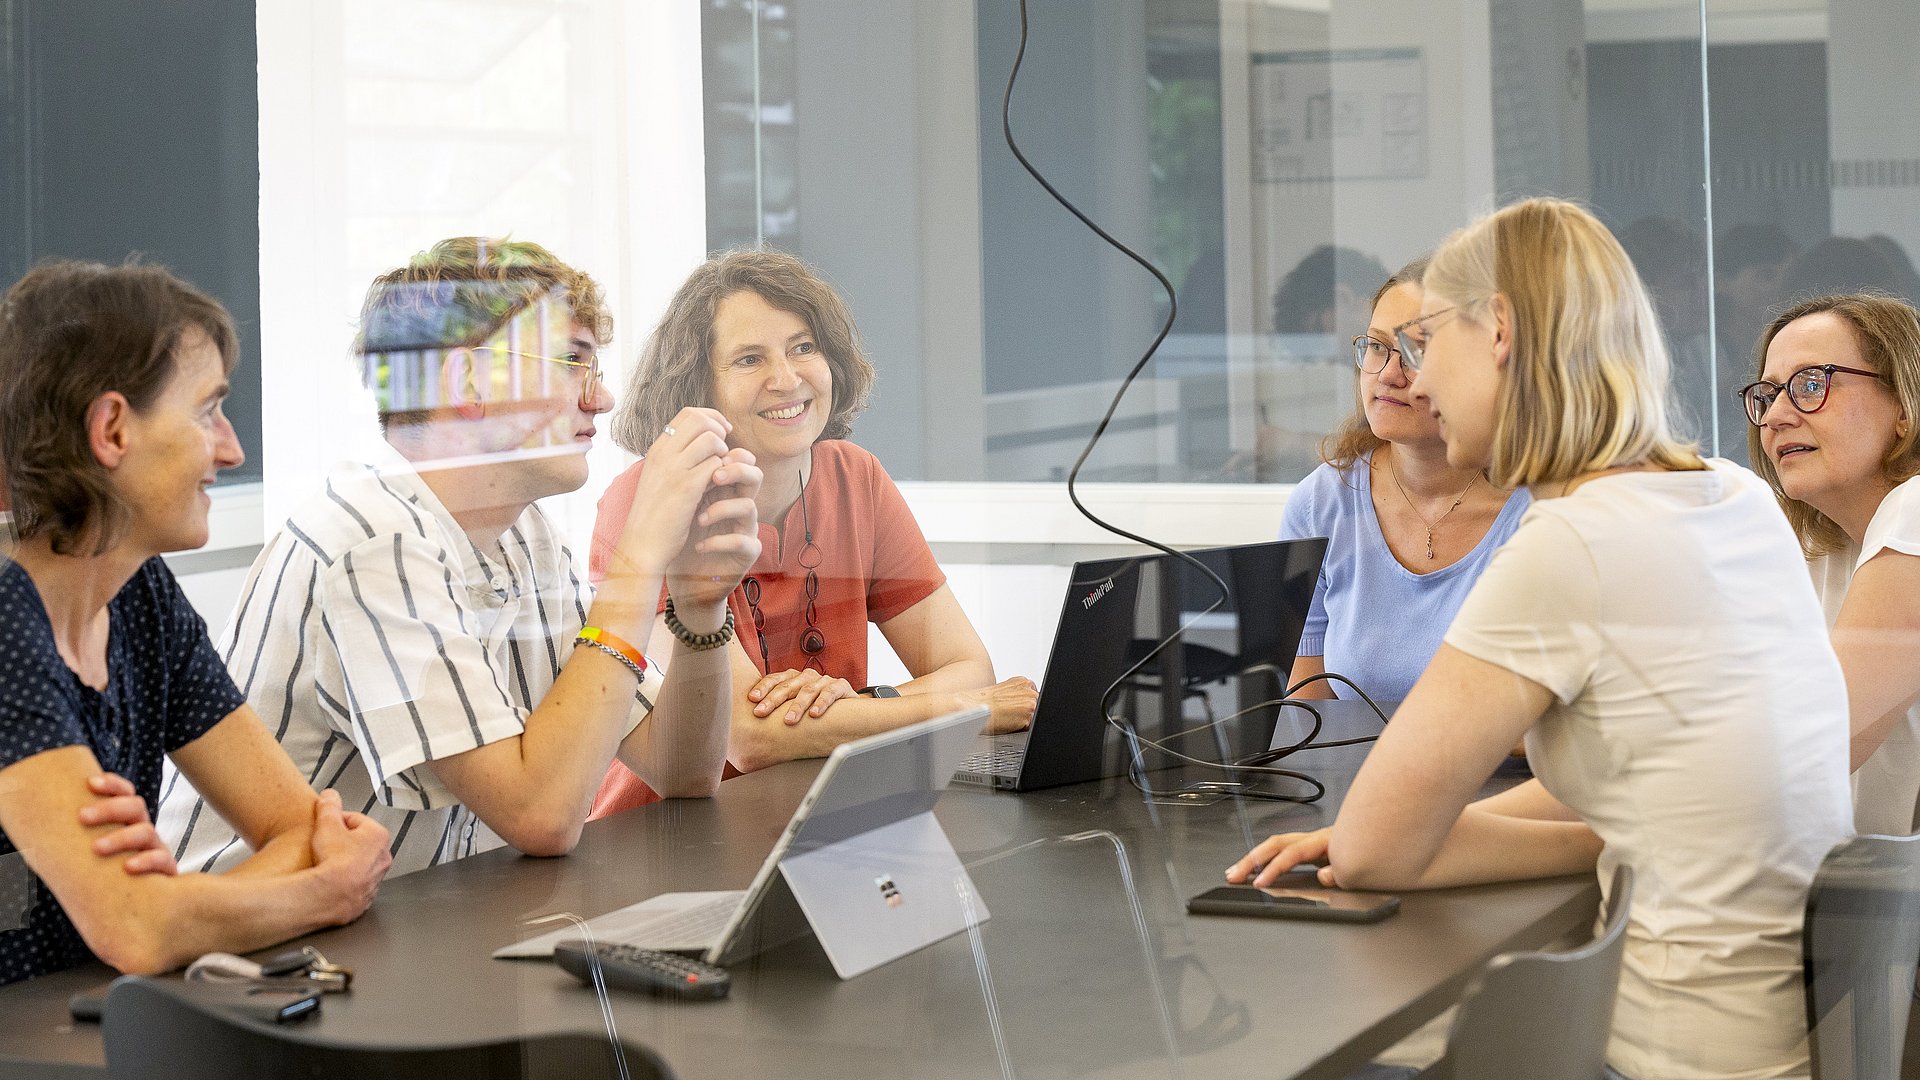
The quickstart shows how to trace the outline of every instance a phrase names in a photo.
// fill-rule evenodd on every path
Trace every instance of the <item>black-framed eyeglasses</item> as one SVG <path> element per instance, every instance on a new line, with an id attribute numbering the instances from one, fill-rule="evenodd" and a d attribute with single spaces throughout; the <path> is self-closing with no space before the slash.
<path id="1" fill-rule="evenodd" d="M 563 357 L 552 357 L 521 350 L 508 349 L 503 346 L 475 346 L 475 350 L 517 356 L 549 362 L 585 372 L 579 401 L 583 409 L 591 409 L 601 380 L 598 353 L 589 353 L 587 359 L 581 360 L 578 353 L 570 353 Z"/>
<path id="2" fill-rule="evenodd" d="M 1783 391 L 1792 405 L 1803 414 L 1816 413 L 1826 402 L 1833 374 L 1840 373 L 1859 375 L 1878 380 L 1882 378 L 1880 373 L 1831 364 L 1803 367 L 1792 373 L 1784 385 L 1761 379 L 1734 392 L 1743 405 L 1750 425 L 1763 426 L 1765 417 Z"/>
<path id="3" fill-rule="evenodd" d="M 1384 370 L 1390 359 L 1403 355 L 1401 350 L 1369 334 L 1356 335 L 1350 342 L 1354 350 L 1356 367 L 1363 373 L 1376 374 Z"/>
<path id="4" fill-rule="evenodd" d="M 1458 305 L 1414 318 L 1395 327 L 1392 332 L 1399 347 L 1401 367 L 1409 373 L 1417 372 L 1423 361 L 1426 344 L 1433 331 L 1432 327 L 1425 325 L 1432 319 L 1458 311 Z M 1420 340 L 1416 341 L 1408 335 L 1407 331 L 1414 326 L 1420 326 Z"/>

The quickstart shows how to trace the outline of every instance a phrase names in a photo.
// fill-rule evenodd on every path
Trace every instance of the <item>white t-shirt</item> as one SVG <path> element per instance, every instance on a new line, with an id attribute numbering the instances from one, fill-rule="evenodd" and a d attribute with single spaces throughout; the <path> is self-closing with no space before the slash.
<path id="1" fill-rule="evenodd" d="M 1621 862 L 1637 871 L 1609 1060 L 1618 1071 L 1643 1080 L 1744 1080 L 1806 1073 L 1800 941 L 1806 891 L 1823 857 L 1850 834 L 1845 684 L 1793 535 L 1764 483 L 1743 468 L 1716 460 L 1708 471 L 1619 474 L 1590 481 L 1566 497 L 1537 501 L 1484 574 L 1446 636 L 1447 644 L 1542 684 L 1556 699 L 1527 736 L 1528 760 L 1545 787 L 1586 821 L 1606 844 L 1597 867 L 1603 885 Z"/>
<path id="2" fill-rule="evenodd" d="M 1920 831 L 1920 701 L 1907 711 L 1905 722 L 1891 730 L 1882 746 L 1854 773 L 1855 827 L 1862 834 L 1907 835 Z M 1826 555 L 1811 562 L 1810 568 L 1830 626 L 1838 619 L 1853 573 L 1884 549 L 1908 555 L 1920 555 L 1920 476 L 1896 486 L 1881 503 L 1870 522 L 1859 551 L 1847 550 Z"/>

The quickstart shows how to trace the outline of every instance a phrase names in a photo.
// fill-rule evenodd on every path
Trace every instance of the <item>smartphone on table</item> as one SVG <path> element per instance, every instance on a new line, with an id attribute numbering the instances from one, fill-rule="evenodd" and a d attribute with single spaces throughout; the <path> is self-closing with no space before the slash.
<path id="1" fill-rule="evenodd" d="M 1188 913 L 1375 924 L 1399 910 L 1400 897 L 1386 894 L 1353 892 L 1322 887 L 1315 884 L 1293 884 L 1283 878 L 1273 886 L 1263 887 L 1229 885 L 1213 888 L 1190 899 L 1187 906 Z M 1304 878 L 1304 882 L 1313 882 L 1310 875 L 1287 875 Z"/>
<path id="2" fill-rule="evenodd" d="M 184 997 L 229 1013 L 265 1023 L 287 1023 L 319 1013 L 322 989 L 297 986 L 283 987 L 241 983 L 225 983 L 188 980 L 175 984 L 175 990 Z M 102 1019 L 109 987 L 103 986 L 94 990 L 73 995 L 69 1000 L 70 1015 L 77 1021 L 98 1022 Z"/>

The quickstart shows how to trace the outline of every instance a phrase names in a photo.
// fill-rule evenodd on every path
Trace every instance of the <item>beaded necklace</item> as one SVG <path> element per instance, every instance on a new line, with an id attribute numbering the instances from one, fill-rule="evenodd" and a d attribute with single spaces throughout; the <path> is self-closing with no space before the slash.
<path id="1" fill-rule="evenodd" d="M 806 571 L 804 587 L 806 599 L 804 614 L 807 628 L 800 641 L 801 651 L 807 656 L 805 666 L 817 671 L 822 671 L 820 657 L 827 645 L 826 635 L 818 626 L 816 603 L 819 589 L 818 566 L 823 562 L 823 553 L 814 540 L 806 494 L 808 478 L 802 475 L 799 499 L 803 520 L 804 544 L 797 561 Z M 750 611 L 762 660 L 763 673 L 772 671 L 768 644 L 764 633 L 765 617 L 759 605 L 761 585 L 755 577 L 748 575 L 742 582 L 742 591 Z"/>

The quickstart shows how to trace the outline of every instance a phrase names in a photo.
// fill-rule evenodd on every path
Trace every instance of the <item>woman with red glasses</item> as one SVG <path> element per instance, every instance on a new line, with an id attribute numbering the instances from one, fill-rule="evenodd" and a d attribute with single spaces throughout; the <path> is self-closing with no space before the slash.
<path id="1" fill-rule="evenodd" d="M 750 451 L 766 478 L 758 497 L 762 555 L 730 600 L 739 634 L 730 645 L 736 698 L 728 761 L 743 772 L 798 758 L 824 756 L 841 742 L 932 717 L 975 702 L 991 706 L 990 732 L 1018 731 L 1029 723 L 1038 691 L 1022 676 L 997 683 L 984 645 L 955 597 L 899 491 L 874 456 L 849 440 L 854 419 L 868 404 L 874 373 L 843 300 L 806 262 L 777 251 L 735 251 L 707 261 L 679 289 L 645 348 L 613 421 L 615 440 L 639 453 L 689 404 L 714 408 L 732 424 L 729 444 Z M 645 461 L 617 478 L 602 500 L 589 568 L 597 577 L 605 568 L 611 530 L 627 516 Z M 898 687 L 866 687 L 868 622 L 878 626 L 914 678 Z M 653 799 L 646 786 L 616 763 L 594 808 L 596 818 Z"/>
<path id="2" fill-rule="evenodd" d="M 1819 297 L 1800 303 L 1775 318 L 1760 338 L 1761 376 L 1739 393 L 1749 420 L 1754 468 L 1771 483 L 1809 559 L 1848 686 L 1856 827 L 1862 833 L 1907 835 L 1920 828 L 1920 628 L 1920 468 L 1920 440 L 1911 419 L 1920 408 L 1920 318 L 1907 302 L 1874 293 Z"/>

